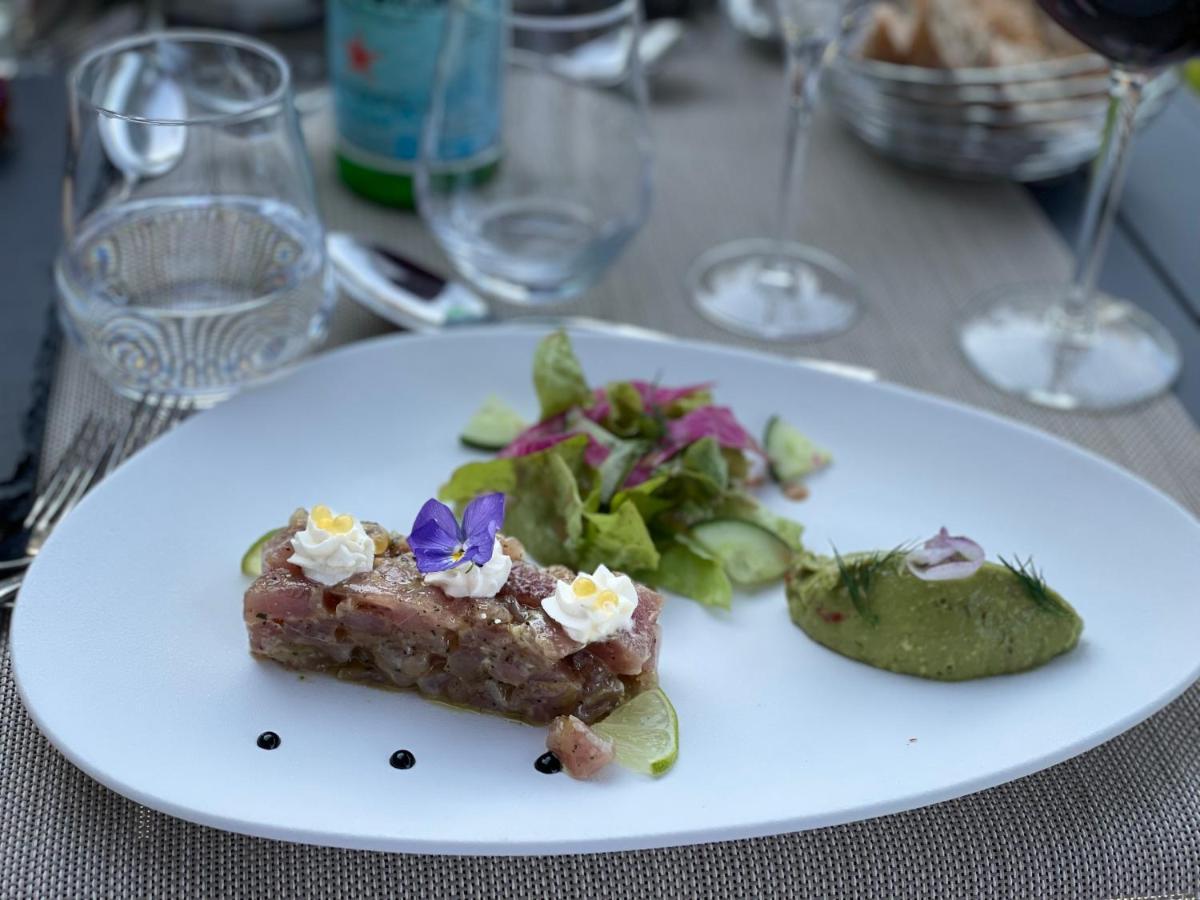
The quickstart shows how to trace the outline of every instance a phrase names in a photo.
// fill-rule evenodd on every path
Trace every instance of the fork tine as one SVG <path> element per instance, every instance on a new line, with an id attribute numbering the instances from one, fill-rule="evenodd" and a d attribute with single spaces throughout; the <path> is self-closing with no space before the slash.
<path id="1" fill-rule="evenodd" d="M 76 433 L 71 442 L 60 458 L 46 485 L 37 495 L 23 523 L 23 528 L 27 529 L 31 528 L 49 501 L 60 494 L 66 481 L 70 479 L 76 468 L 78 458 L 83 449 L 91 444 L 102 421 L 94 413 L 88 416 L 84 423 Z"/>
<path id="2" fill-rule="evenodd" d="M 49 527 L 50 523 L 55 522 L 73 508 L 87 491 L 91 489 L 102 476 L 103 465 L 110 456 L 114 448 L 114 439 L 110 436 L 103 445 L 99 445 L 99 452 L 90 457 L 88 466 L 81 470 L 81 475 L 60 506 L 56 516 L 52 517 L 43 527 Z M 112 429 L 107 429 L 111 436 Z"/>
<path id="3" fill-rule="evenodd" d="M 193 402 L 190 398 L 180 397 L 169 411 L 162 424 L 161 428 L 156 436 L 159 436 L 169 431 L 186 419 L 192 412 L 194 408 Z"/>
<path id="4" fill-rule="evenodd" d="M 148 431 L 142 444 L 143 447 L 159 436 L 166 428 L 179 402 L 179 398 L 175 396 L 167 396 L 159 406 L 153 419 L 150 423 Z"/>
<path id="5" fill-rule="evenodd" d="M 23 523 L 23 528 L 31 534 L 29 548 L 38 547 L 45 536 L 82 498 L 87 492 L 129 456 L 148 443 L 175 426 L 194 411 L 194 404 L 189 398 L 143 394 L 136 402 L 136 406 L 119 426 L 93 413 L 86 418 L 57 464 L 44 488 L 38 493 Z M 0 601 L 15 593 L 21 575 L 6 579 L 0 577 Z M 0 564 L 0 572 L 25 566 L 37 549 L 28 549 L 26 558 Z"/>
<path id="6" fill-rule="evenodd" d="M 164 404 L 162 414 L 154 420 L 153 426 L 142 445 L 142 447 L 169 431 L 189 416 L 194 408 L 191 399 L 184 397 L 176 397 L 168 404 Z"/>
<path id="7" fill-rule="evenodd" d="M 113 451 L 106 462 L 103 471 L 103 475 L 108 475 L 136 448 L 146 421 L 154 415 L 158 396 L 153 393 L 143 393 L 137 400 L 135 409 L 127 419 L 119 435 Z"/>
<path id="8" fill-rule="evenodd" d="M 74 506 L 100 475 L 103 462 L 113 450 L 114 442 L 112 426 L 105 423 L 96 429 L 96 439 L 81 451 L 82 457 L 72 472 L 69 480 L 53 499 L 46 504 L 40 515 L 31 526 L 34 531 L 47 530 L 52 527 Z"/>
<path id="9" fill-rule="evenodd" d="M 32 513 L 24 522 L 25 529 L 35 529 L 47 516 L 51 516 L 65 497 L 70 493 L 81 478 L 83 473 L 80 467 L 74 465 L 64 478 L 52 483 L 49 488 L 37 498 L 42 503 L 36 510 L 36 516 Z"/>
<path id="10" fill-rule="evenodd" d="M 14 598 L 25 576 L 21 574 L 0 580 L 0 603 L 10 606 L 12 598 Z"/>

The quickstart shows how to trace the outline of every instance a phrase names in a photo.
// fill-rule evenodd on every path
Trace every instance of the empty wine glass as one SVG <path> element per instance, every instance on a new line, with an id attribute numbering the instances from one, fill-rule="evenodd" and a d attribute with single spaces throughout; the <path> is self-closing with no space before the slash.
<path id="1" fill-rule="evenodd" d="M 118 390 L 127 394 L 186 395 L 198 404 L 208 404 L 299 359 L 323 336 L 333 299 L 311 171 L 297 122 L 287 64 L 277 52 L 261 42 L 218 32 L 168 31 L 135 36 L 95 50 L 80 61 L 70 76 L 69 146 L 64 191 L 64 243 L 55 265 L 61 321 L 92 364 Z"/>
<path id="2" fill-rule="evenodd" d="M 1096 162 L 1083 217 L 1073 278 L 1069 284 L 1002 288 L 985 297 L 985 308 L 964 323 L 959 339 L 966 358 L 984 378 L 998 388 L 1044 406 L 1061 409 L 1105 410 L 1131 404 L 1161 394 L 1174 380 L 1180 370 L 1180 352 L 1174 339 L 1155 319 L 1131 303 L 1096 293 L 1096 282 L 1118 203 L 1139 103 L 1145 85 L 1157 68 L 1200 52 L 1200 0 L 1166 0 L 1147 4 L 1131 0 L 1039 0 L 1041 7 L 1069 31 L 1112 62 L 1110 105 L 1101 152 Z"/>
<path id="3" fill-rule="evenodd" d="M 573 299 L 597 281 L 643 223 L 649 204 L 651 159 L 645 86 L 637 50 L 640 16 L 637 0 L 514 0 L 503 9 L 497 0 L 450 0 L 431 104 L 422 138 L 422 161 L 417 174 L 417 196 L 422 216 L 462 277 L 487 294 L 527 305 Z M 611 42 L 604 67 L 595 66 L 592 49 L 600 42 Z M 461 160 L 467 156 L 477 162 L 464 170 Z"/>
<path id="4" fill-rule="evenodd" d="M 802 170 L 810 123 L 817 96 L 821 69 L 828 50 L 838 33 L 842 12 L 840 0 L 777 0 L 777 12 L 785 50 L 788 97 L 783 160 L 774 237 L 736 240 L 705 252 L 692 266 L 686 279 L 693 303 L 706 318 L 732 332 L 766 340 L 798 340 L 822 338 L 848 329 L 857 317 L 860 293 L 854 274 L 840 261 L 821 250 L 791 241 L 795 206 L 791 196 L 796 175 Z"/>

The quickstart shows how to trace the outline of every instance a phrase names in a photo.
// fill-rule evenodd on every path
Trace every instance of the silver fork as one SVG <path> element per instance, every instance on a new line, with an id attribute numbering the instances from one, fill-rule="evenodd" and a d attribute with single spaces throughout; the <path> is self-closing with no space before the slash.
<path id="1" fill-rule="evenodd" d="M 14 575 L 0 579 L 0 605 L 10 609 L 24 577 L 23 570 L 39 552 L 50 532 L 92 487 L 132 454 L 188 416 L 195 409 L 189 399 L 143 395 L 121 427 L 92 413 L 77 432 L 45 487 L 37 496 L 22 526 L 29 534 L 24 557 L 0 563 L 0 575 L 7 571 L 17 571 Z"/>

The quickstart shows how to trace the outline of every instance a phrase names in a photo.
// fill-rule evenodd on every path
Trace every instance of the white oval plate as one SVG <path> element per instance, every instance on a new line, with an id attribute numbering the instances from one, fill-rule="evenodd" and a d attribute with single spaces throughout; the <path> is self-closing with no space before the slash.
<path id="1" fill-rule="evenodd" d="M 875 670 L 819 647 L 790 624 L 780 586 L 737 598 L 731 615 L 673 598 L 665 610 L 661 681 L 680 713 L 682 750 L 675 769 L 657 781 L 615 769 L 591 784 L 535 772 L 545 731 L 430 704 L 414 694 L 385 692 L 293 672 L 250 658 L 241 618 L 240 557 L 248 542 L 301 505 L 324 502 L 402 530 L 457 464 L 473 457 L 456 442 L 457 431 L 487 392 L 498 392 L 532 416 L 531 354 L 540 330 L 493 327 L 438 336 L 387 338 L 339 350 L 188 422 L 132 460 L 90 495 L 53 535 L 29 573 L 12 622 L 13 663 L 22 695 L 38 726 L 69 759 L 105 785 L 148 806 L 204 824 L 267 837 L 348 847 L 415 852 L 521 854 L 627 849 L 749 837 L 836 824 L 926 805 L 1004 782 L 1076 755 L 1132 726 L 1178 695 L 1198 675 L 1200 525 L 1178 505 L 1128 473 L 1042 433 L 904 389 L 855 381 L 742 351 L 584 334 L 574 340 L 592 384 L 639 376 L 672 385 L 715 380 L 718 396 L 754 431 L 779 412 L 836 453 L 835 466 L 812 482 L 812 499 L 796 505 L 765 489 L 770 505 L 806 522 L 809 546 L 820 551 L 886 547 L 931 534 L 941 525 L 976 537 L 991 554 L 1033 554 L 1055 587 L 1074 603 L 1087 623 L 1079 648 L 1032 673 L 947 685 Z M 387 759 L 399 747 L 416 754 L 415 769 L 395 771 Z M 265 753 L 254 741 L 267 728 L 283 737 L 280 749 Z"/>

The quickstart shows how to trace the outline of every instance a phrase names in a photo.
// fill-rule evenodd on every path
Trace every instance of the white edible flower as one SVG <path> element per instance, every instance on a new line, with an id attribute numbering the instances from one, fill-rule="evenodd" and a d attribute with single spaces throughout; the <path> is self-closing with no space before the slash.
<path id="1" fill-rule="evenodd" d="M 499 539 L 494 537 L 492 555 L 486 563 L 480 564 L 469 562 L 446 570 L 428 573 L 424 577 L 424 583 L 439 586 L 447 596 L 459 598 L 469 597 L 482 598 L 493 598 L 504 586 L 511 571 L 512 561 L 503 551 Z"/>
<path id="2" fill-rule="evenodd" d="M 305 528 L 290 539 L 294 553 L 287 562 L 300 566 L 306 578 L 328 586 L 334 585 L 357 573 L 372 571 L 376 549 L 374 540 L 368 535 L 359 521 L 348 514 L 334 514 L 326 505 L 316 505 L 309 514 Z"/>
<path id="3" fill-rule="evenodd" d="M 579 574 L 571 583 L 558 581 L 553 595 L 542 599 L 541 605 L 546 614 L 561 625 L 570 638 L 580 643 L 587 644 L 605 640 L 622 631 L 630 629 L 638 598 L 635 585 L 628 576 L 613 574 L 605 565 L 600 565 L 592 575 Z"/>

